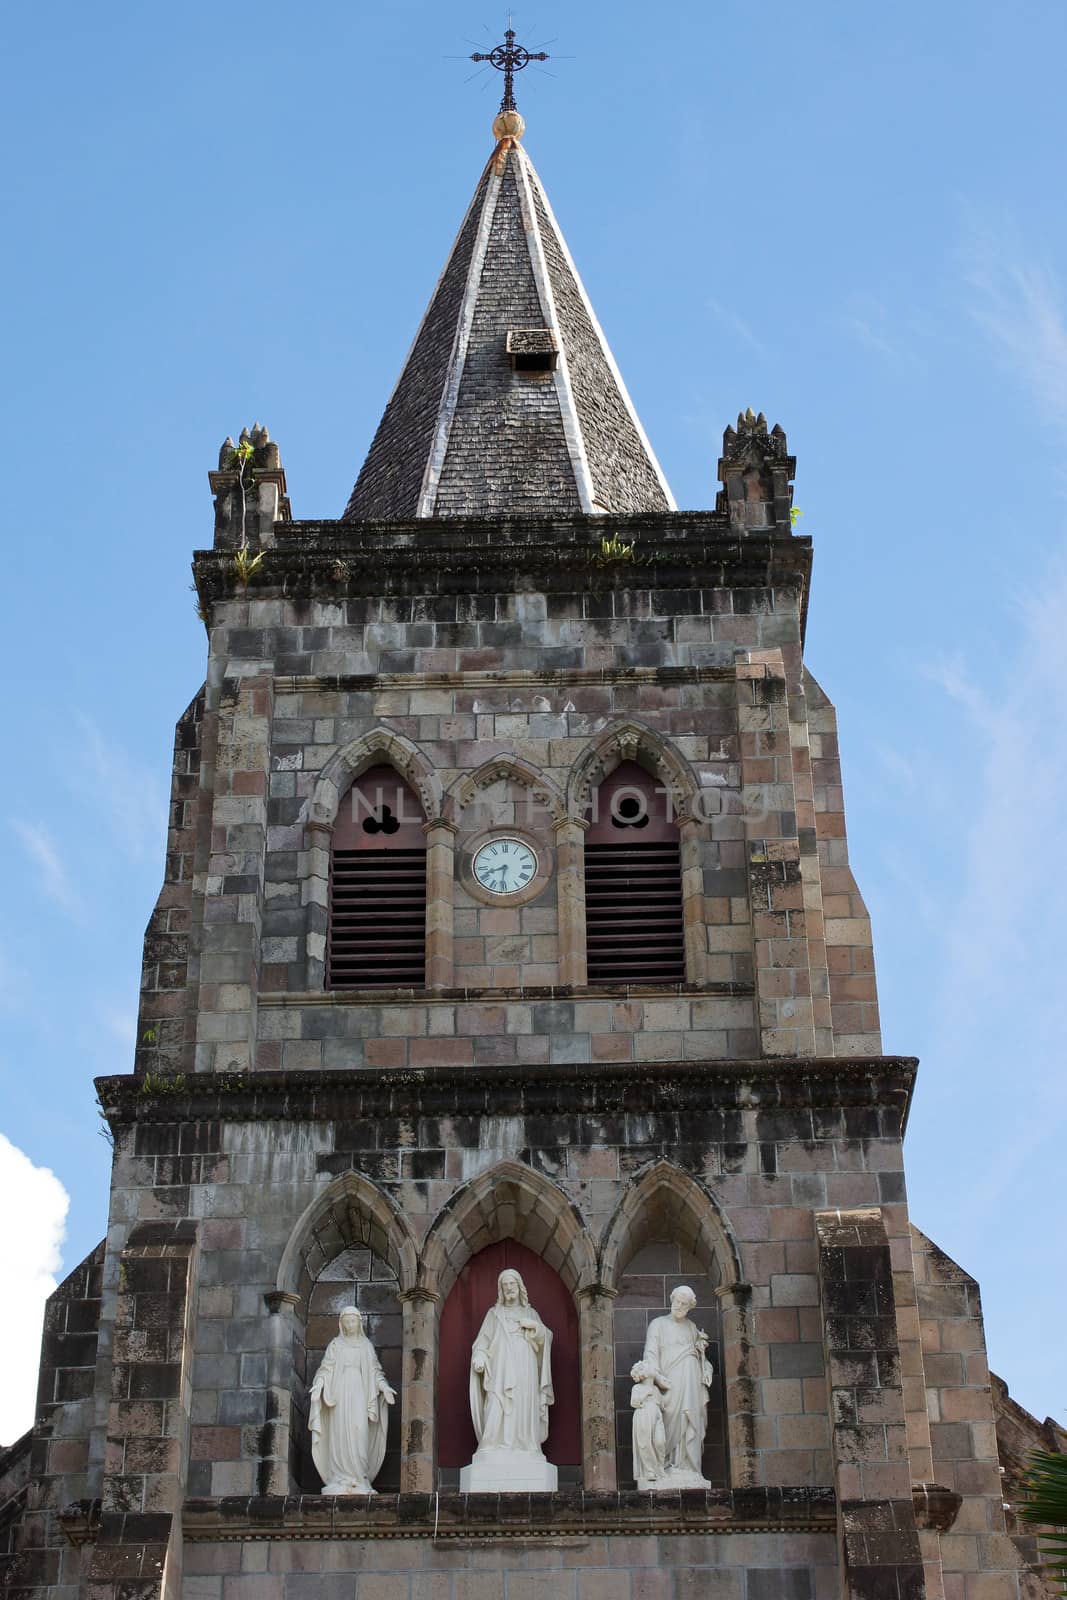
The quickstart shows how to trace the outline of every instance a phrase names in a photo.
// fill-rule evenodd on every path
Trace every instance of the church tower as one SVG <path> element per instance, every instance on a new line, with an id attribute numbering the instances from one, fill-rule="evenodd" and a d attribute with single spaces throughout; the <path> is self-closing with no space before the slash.
<path id="1" fill-rule="evenodd" d="M 526 149 L 509 82 L 522 53 L 508 33 L 508 85 L 490 156 L 341 518 L 294 521 L 278 446 L 259 425 L 220 449 L 213 546 L 196 552 L 195 579 L 209 644 L 205 682 L 177 724 L 165 883 L 147 929 L 135 1071 L 98 1082 L 115 1149 L 108 1236 L 48 1305 L 37 1423 L 24 1455 L 21 1520 L 2 1559 L 10 1596 L 75 1600 L 832 1600 L 1016 1600 L 1021 1561 L 1006 1531 L 977 1286 L 909 1224 L 901 1150 L 916 1062 L 881 1053 L 869 919 L 848 860 L 834 709 L 803 663 L 812 544 L 791 527 L 793 461 L 783 429 L 748 410 L 725 433 L 714 509 L 678 511 Z"/>

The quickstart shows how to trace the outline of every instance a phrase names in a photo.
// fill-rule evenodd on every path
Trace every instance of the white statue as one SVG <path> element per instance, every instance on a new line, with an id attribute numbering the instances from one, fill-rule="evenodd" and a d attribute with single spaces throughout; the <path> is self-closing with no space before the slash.
<path id="1" fill-rule="evenodd" d="M 633 1472 L 639 1491 L 666 1487 L 666 1438 L 662 1412 L 664 1396 L 671 1386 L 652 1364 L 642 1360 L 633 1365 L 630 1375 L 633 1384 L 630 1403 L 634 1411 L 632 1434 Z"/>
<path id="2" fill-rule="evenodd" d="M 397 1397 L 385 1378 L 370 1340 L 364 1334 L 362 1314 L 350 1307 L 339 1315 L 339 1334 L 329 1343 L 311 1388 L 309 1417 L 313 1462 L 323 1480 L 323 1494 L 370 1494 L 385 1455 L 388 1408 Z"/>
<path id="3" fill-rule="evenodd" d="M 667 1384 L 661 1407 L 664 1427 L 666 1477 L 656 1486 L 666 1488 L 711 1487 L 700 1471 L 707 1422 L 708 1391 L 713 1379 L 713 1370 L 706 1357 L 707 1335 L 689 1320 L 689 1311 L 696 1305 L 696 1294 L 684 1284 L 672 1290 L 670 1314 L 653 1319 L 647 1331 L 643 1358 Z"/>
<path id="4" fill-rule="evenodd" d="M 471 1410 L 478 1446 L 471 1464 L 461 1470 L 460 1487 L 465 1492 L 484 1490 L 555 1490 L 558 1470 L 545 1459 L 541 1447 L 548 1434 L 548 1411 L 554 1400 L 551 1376 L 551 1333 L 531 1306 L 521 1274 L 508 1268 L 499 1274 L 497 1300 L 486 1314 L 472 1349 L 470 1384 Z"/>

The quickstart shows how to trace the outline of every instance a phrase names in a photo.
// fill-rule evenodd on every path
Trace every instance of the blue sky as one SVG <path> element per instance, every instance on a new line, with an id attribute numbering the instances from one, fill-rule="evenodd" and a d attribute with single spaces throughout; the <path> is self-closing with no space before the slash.
<path id="1" fill-rule="evenodd" d="M 1027 1408 L 1064 1415 L 1062 1153 L 1067 1135 L 1059 855 L 1067 777 L 1067 474 L 1067 271 L 1062 168 L 1067 11 L 1058 0 L 864 3 L 679 3 L 652 19 L 648 5 L 550 2 L 515 11 L 520 37 L 558 57 L 518 83 L 530 150 L 679 505 L 711 505 L 722 429 L 749 403 L 783 425 L 798 456 L 796 499 L 817 549 L 807 659 L 840 711 L 852 856 L 874 918 L 886 1048 L 923 1058 L 906 1148 L 913 1219 L 982 1282 L 991 1361 Z M 105 1230 L 108 1151 L 97 1135 L 92 1076 L 130 1070 L 141 937 L 161 876 L 172 725 L 201 682 L 205 641 L 188 588 L 190 551 L 212 539 L 207 473 L 223 436 L 261 419 L 280 443 L 296 517 L 338 516 L 485 158 L 500 81 L 458 59 L 495 41 L 504 17 L 474 4 L 263 3 L 243 11 L 40 0 L 3 21 L 4 369 L 0 406 L 9 595 L 0 925 L 0 1132 L 0 1191 L 17 1209 L 28 1305 L 56 1247 L 61 1207 L 40 1168 L 50 1168 L 71 1196 L 61 1273 Z M 10 1379 L 0 1438 L 27 1424 L 31 1410 Z M 4 1355 L 24 1369 L 35 1330 Z"/>

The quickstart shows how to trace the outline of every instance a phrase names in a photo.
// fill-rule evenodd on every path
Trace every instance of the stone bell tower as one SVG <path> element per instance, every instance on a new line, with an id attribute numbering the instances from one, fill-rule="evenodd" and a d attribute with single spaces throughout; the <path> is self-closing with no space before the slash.
<path id="1" fill-rule="evenodd" d="M 7 1593 L 98 1600 L 735 1600 L 1014 1600 L 1021 1561 L 1006 1534 L 977 1286 L 909 1224 L 901 1151 L 916 1062 L 881 1053 L 869 920 L 848 862 L 834 709 L 803 663 L 812 545 L 791 529 L 793 460 L 782 429 L 747 410 L 725 434 L 715 509 L 677 510 L 524 145 L 509 76 L 493 149 L 341 519 L 293 520 L 278 448 L 259 425 L 224 444 L 214 472 L 215 542 L 194 557 L 208 656 L 205 683 L 178 722 L 165 882 L 147 928 L 135 1071 L 98 1083 L 115 1148 L 108 1236 L 49 1303 L 36 1430 L 12 1460 Z M 521 1278 L 534 1319 L 553 1490 L 464 1489 L 477 1435 L 471 1348 L 503 1275 Z M 632 1370 L 680 1286 L 712 1375 L 680 1424 L 704 1486 L 635 1487 Z M 325 1494 L 311 1441 L 340 1314 L 356 1308 L 395 1401 L 379 1400 L 375 1493 Z"/>

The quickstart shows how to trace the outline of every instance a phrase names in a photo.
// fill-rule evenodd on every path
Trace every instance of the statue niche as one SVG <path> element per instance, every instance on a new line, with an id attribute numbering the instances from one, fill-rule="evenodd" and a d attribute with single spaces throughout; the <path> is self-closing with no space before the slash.
<path id="1" fill-rule="evenodd" d="M 312 1494 L 328 1492 L 347 1493 L 367 1492 L 353 1486 L 340 1486 L 345 1478 L 358 1476 L 343 1469 L 360 1461 L 379 1468 L 368 1477 L 378 1491 L 400 1490 L 400 1405 L 384 1399 L 372 1374 L 378 1366 L 389 1393 L 399 1392 L 402 1360 L 402 1316 L 396 1276 L 386 1262 L 365 1246 L 349 1245 L 322 1266 L 314 1280 L 304 1275 L 302 1303 L 294 1318 L 294 1366 L 290 1438 L 292 1478 L 297 1492 Z M 340 1444 L 341 1436 L 352 1432 L 345 1418 L 358 1388 L 367 1388 L 367 1434 L 357 1425 L 355 1446 Z M 353 1309 L 359 1313 L 363 1338 L 346 1337 L 340 1318 Z M 331 1460 L 339 1471 L 327 1476 Z M 337 1435 L 331 1451 L 331 1430 Z"/>
<path id="2" fill-rule="evenodd" d="M 574 1300 L 558 1275 L 536 1253 L 512 1239 L 486 1247 L 466 1264 L 444 1304 L 440 1324 L 438 1386 L 438 1463 L 442 1487 L 456 1487 L 462 1474 L 464 1489 L 549 1489 L 559 1482 L 579 1483 L 581 1462 L 578 1321 Z M 482 1483 L 482 1468 L 493 1474 L 493 1482 Z"/>
<path id="3" fill-rule="evenodd" d="M 663 1238 L 648 1239 L 625 1265 L 614 1306 L 617 1465 L 619 1487 L 664 1488 L 699 1487 L 701 1480 L 719 1486 L 728 1482 L 721 1365 L 720 1307 L 714 1291 L 719 1279 L 713 1264 L 704 1265 L 686 1248 Z M 692 1291 L 676 1298 L 680 1288 Z"/>
<path id="4" fill-rule="evenodd" d="M 388 1407 L 395 1403 L 396 1392 L 387 1382 L 372 1345 L 365 1332 L 361 1313 L 352 1306 L 339 1313 L 337 1335 L 328 1345 L 311 1388 L 309 1414 L 313 1462 L 323 1481 L 323 1494 L 370 1494 L 383 1463 L 386 1449 Z"/>

